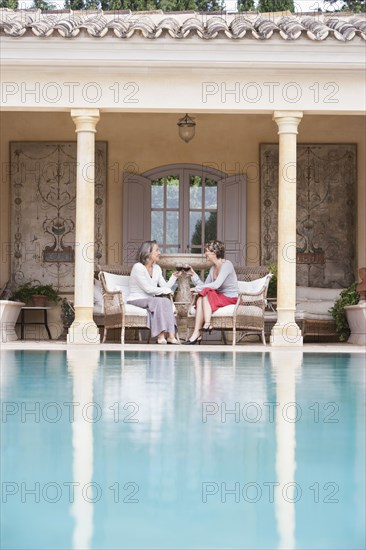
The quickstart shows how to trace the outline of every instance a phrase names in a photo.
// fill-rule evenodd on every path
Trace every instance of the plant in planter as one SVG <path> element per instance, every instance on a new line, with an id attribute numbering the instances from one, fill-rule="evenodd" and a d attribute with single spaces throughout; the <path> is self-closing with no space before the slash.
<path id="1" fill-rule="evenodd" d="M 74 320 L 75 316 L 75 311 L 72 303 L 68 298 L 63 298 L 61 304 L 61 318 L 63 326 L 63 331 L 58 340 L 65 340 L 67 336 L 68 330 L 72 324 Z"/>
<path id="2" fill-rule="evenodd" d="M 61 309 L 61 319 L 63 323 L 63 328 L 68 329 L 74 321 L 75 315 L 74 307 L 72 302 L 66 298 L 62 298 Z"/>
<path id="3" fill-rule="evenodd" d="M 47 301 L 57 304 L 61 299 L 59 296 L 58 291 L 54 288 L 52 284 L 40 285 L 35 285 L 29 282 L 21 286 L 14 292 L 13 297 L 14 300 L 24 302 L 28 305 L 31 301 L 35 307 L 36 306 L 43 307 Z"/>
<path id="4" fill-rule="evenodd" d="M 277 263 L 273 262 L 270 262 L 267 266 L 270 273 L 272 273 L 272 276 L 269 283 L 267 295 L 268 298 L 276 298 L 277 296 Z"/>
<path id="5" fill-rule="evenodd" d="M 355 282 L 348 288 L 342 291 L 338 299 L 335 304 L 330 310 L 331 313 L 335 321 L 336 325 L 337 332 L 339 333 L 339 341 L 346 341 L 350 334 L 350 330 L 346 316 L 345 306 L 354 305 L 358 304 L 359 300 L 359 295 L 356 290 L 357 282 Z"/>

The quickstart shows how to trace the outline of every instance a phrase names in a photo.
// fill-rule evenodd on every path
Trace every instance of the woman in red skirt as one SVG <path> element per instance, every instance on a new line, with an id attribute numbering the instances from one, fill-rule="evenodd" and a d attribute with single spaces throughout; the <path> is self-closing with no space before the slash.
<path id="1" fill-rule="evenodd" d="M 192 282 L 196 285 L 194 290 L 198 291 L 196 306 L 195 327 L 190 339 L 185 342 L 186 345 L 193 345 L 201 342 L 202 338 L 201 333 L 202 329 L 211 333 L 212 328 L 210 322 L 212 313 L 221 307 L 236 303 L 238 295 L 238 288 L 237 277 L 232 263 L 228 260 L 224 260 L 225 250 L 224 243 L 214 240 L 208 242 L 205 246 L 205 257 L 212 265 L 204 284 L 192 268 L 188 272 L 192 277 Z"/>

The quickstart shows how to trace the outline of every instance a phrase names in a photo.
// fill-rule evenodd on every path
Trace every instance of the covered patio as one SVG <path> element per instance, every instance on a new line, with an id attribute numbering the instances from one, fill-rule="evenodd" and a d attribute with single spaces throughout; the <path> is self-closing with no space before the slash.
<path id="1" fill-rule="evenodd" d="M 299 242 L 296 206 L 298 192 L 297 153 L 298 145 L 325 146 L 356 145 L 355 165 L 349 164 L 349 173 L 355 173 L 354 201 L 345 202 L 338 215 L 332 209 L 336 192 L 328 193 L 320 214 L 327 224 L 336 215 L 345 234 L 353 223 L 351 250 L 354 280 L 359 266 L 366 265 L 365 83 L 364 78 L 365 18 L 340 16 L 336 22 L 325 16 L 283 18 L 276 15 L 257 21 L 254 17 L 176 14 L 167 19 L 164 13 L 123 15 L 103 14 L 96 16 L 61 14 L 54 18 L 38 13 L 3 11 L 2 63 L 3 67 L 1 151 L 3 163 L 2 194 L 1 228 L 3 259 L 0 267 L 1 287 L 28 263 L 33 261 L 33 271 L 74 298 L 76 315 L 69 344 L 98 343 L 99 331 L 93 320 L 93 282 L 95 263 L 126 264 L 126 247 L 131 246 L 126 219 L 128 212 L 144 217 L 146 210 L 131 206 L 126 183 L 128 173 L 140 176 L 166 166 L 201 166 L 203 174 L 211 170 L 243 178 L 243 200 L 237 213 L 238 226 L 229 223 L 216 230 L 232 251 L 237 266 L 258 265 L 274 258 L 265 256 L 265 235 L 274 225 L 265 226 L 264 176 L 263 159 L 266 144 L 278 144 L 278 209 L 274 218 L 277 236 L 274 240 L 278 273 L 277 308 L 278 318 L 271 335 L 272 346 L 302 346 L 302 334 L 295 321 L 296 277 L 304 277 L 304 267 L 299 266 Z M 14 179 L 14 151 L 25 151 L 19 144 L 42 142 L 46 145 L 76 141 L 76 194 L 74 222 L 67 245 L 73 247 L 73 262 L 45 255 L 44 247 L 37 250 L 38 235 L 30 223 L 17 249 L 14 227 L 15 208 Z M 350 276 L 334 261 L 340 251 L 334 249 L 322 259 L 328 271 L 321 285 L 341 287 L 351 284 Z M 178 139 L 177 122 L 186 112 L 196 120 L 196 135 L 188 144 Z M 34 166 L 20 183 L 36 189 L 41 179 Z M 102 192 L 95 184 L 100 176 L 95 155 L 97 150 L 104 162 L 105 174 Z M 185 242 L 184 216 L 189 220 L 182 203 L 178 209 L 182 228 L 178 245 Z M 152 224 L 141 229 L 140 239 L 151 238 Z M 60 314 L 55 307 L 52 313 L 55 327 Z M 34 217 L 44 221 L 41 205 Z M 339 181 L 335 172 L 333 181 L 344 187 L 348 181 Z M 316 254 L 316 249 L 304 248 L 303 254 Z M 235 240 L 230 237 L 233 227 L 239 227 Z M 95 223 L 98 207 L 102 220 Z M 227 203 L 236 202 L 229 193 Z M 222 197 L 216 208 L 224 208 Z M 54 158 L 46 170 L 52 170 Z M 341 270 L 332 278 L 332 270 Z M 96 238 L 96 224 L 101 231 Z M 85 327 L 90 337 L 85 340 Z M 97 143 L 106 143 L 104 150 Z"/>

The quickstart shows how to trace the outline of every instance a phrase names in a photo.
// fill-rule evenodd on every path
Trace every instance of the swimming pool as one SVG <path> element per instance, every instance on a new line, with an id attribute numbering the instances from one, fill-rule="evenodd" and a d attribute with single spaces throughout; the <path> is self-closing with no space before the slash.
<path id="1" fill-rule="evenodd" d="M 155 352 L 104 352 L 83 349 L 75 351 L 6 351 L 2 353 L 2 481 L 1 546 L 5 549 L 99 549 L 273 549 L 278 548 L 356 550 L 365 547 L 365 355 L 304 354 L 297 352 L 248 353 L 159 351 Z"/>

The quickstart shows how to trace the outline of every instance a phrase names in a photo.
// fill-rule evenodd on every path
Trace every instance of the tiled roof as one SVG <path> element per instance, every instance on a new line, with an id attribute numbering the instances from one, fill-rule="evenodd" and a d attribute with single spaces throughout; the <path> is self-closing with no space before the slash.
<path id="1" fill-rule="evenodd" d="M 333 39 L 346 42 L 358 37 L 366 41 L 366 17 L 361 15 L 307 14 L 302 15 L 264 14 L 250 13 L 217 15 L 219 14 L 177 13 L 169 14 L 159 11 L 130 13 L 132 12 L 47 12 L 23 10 L 16 11 L 5 9 L 0 9 L 0 30 L 8 36 L 17 37 L 32 34 L 38 37 L 60 36 L 66 38 L 74 38 L 83 33 L 97 39 L 109 35 L 124 39 L 141 35 L 148 39 L 156 39 L 167 35 L 176 39 L 181 39 L 195 36 L 209 40 L 217 38 L 266 40 L 277 35 L 283 39 L 291 41 L 304 37 L 314 41 L 321 41 L 325 39 Z"/>

